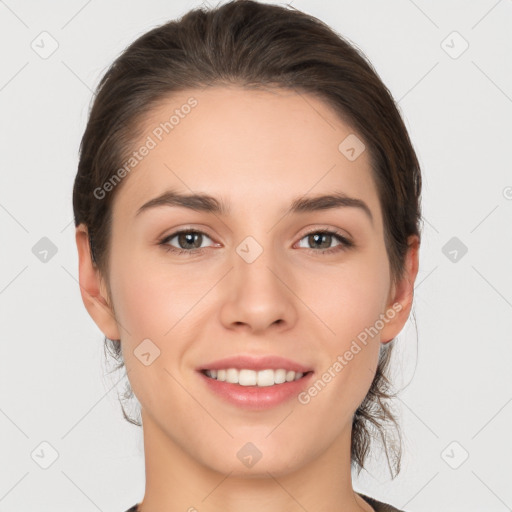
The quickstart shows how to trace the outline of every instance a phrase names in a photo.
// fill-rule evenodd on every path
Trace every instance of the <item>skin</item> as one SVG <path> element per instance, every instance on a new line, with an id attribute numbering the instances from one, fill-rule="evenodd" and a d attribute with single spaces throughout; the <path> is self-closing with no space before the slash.
<path id="1" fill-rule="evenodd" d="M 368 150 L 351 162 L 337 149 L 341 141 L 353 132 L 322 100 L 284 90 L 251 91 L 236 87 L 218 86 L 202 90 L 183 91 L 162 103 L 145 119 L 143 142 L 153 129 L 193 95 L 199 103 L 125 178 L 115 196 L 108 284 L 91 262 L 85 225 L 76 229 L 81 294 L 88 312 L 106 337 L 121 340 L 129 381 L 141 405 L 145 449 L 146 489 L 140 508 L 143 512 L 184 511 L 252 512 L 256 510 L 331 512 L 373 511 L 353 490 L 350 469 L 351 418 L 366 395 L 375 374 L 380 346 L 396 337 L 410 314 L 418 265 L 418 238 L 410 237 L 404 278 L 393 285 L 384 240 L 382 214 L 371 173 Z M 277 354 L 311 366 L 319 379 L 359 334 L 395 304 L 403 307 L 306 406 L 295 399 L 265 411 L 243 411 L 207 390 L 195 368 L 206 362 L 237 354 Z M 135 217 L 138 207 L 170 187 L 184 193 L 203 192 L 225 200 L 232 208 L 227 216 L 168 206 L 157 207 Z M 282 213 L 296 197 L 331 193 L 335 189 L 366 202 L 373 214 L 373 224 L 361 209 L 350 207 L 288 215 Z M 182 227 L 203 231 L 203 252 L 192 256 L 169 253 L 158 242 Z M 320 240 L 320 248 L 306 236 L 311 228 L 338 230 L 356 245 L 324 256 L 326 248 L 340 248 L 336 238 Z M 254 238 L 264 250 L 256 260 L 248 264 L 235 250 L 248 235 Z M 148 338 L 159 348 L 161 354 L 147 367 L 133 353 L 141 341 Z M 263 455 L 253 467 L 245 467 L 236 454 L 250 440 Z M 176 237 L 166 243 L 181 249 L 188 247 Z"/>

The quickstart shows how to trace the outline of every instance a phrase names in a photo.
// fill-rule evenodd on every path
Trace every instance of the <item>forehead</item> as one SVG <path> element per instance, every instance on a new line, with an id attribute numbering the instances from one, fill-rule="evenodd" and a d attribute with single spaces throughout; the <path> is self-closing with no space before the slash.
<path id="1" fill-rule="evenodd" d="M 285 89 L 252 90 L 231 86 L 216 86 L 203 89 L 191 89 L 174 94 L 155 106 L 142 122 L 143 134 L 132 150 L 147 148 L 124 179 L 123 187 L 115 197 L 115 209 L 124 217 L 133 216 L 142 203 L 160 194 L 167 188 L 181 191 L 185 193 L 202 192 L 218 197 L 226 198 L 234 211 L 255 206 L 270 209 L 275 205 L 281 210 L 288 198 L 339 191 L 354 197 L 364 198 L 376 220 L 380 220 L 379 204 L 370 166 L 370 156 L 352 127 L 342 121 L 329 105 L 314 96 Z"/>

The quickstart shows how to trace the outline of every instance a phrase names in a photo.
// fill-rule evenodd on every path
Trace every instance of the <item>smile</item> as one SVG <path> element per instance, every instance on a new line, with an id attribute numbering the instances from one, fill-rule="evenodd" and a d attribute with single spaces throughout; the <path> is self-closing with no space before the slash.
<path id="1" fill-rule="evenodd" d="M 198 372 L 206 385 L 206 389 L 223 400 L 239 408 L 250 410 L 261 410 L 275 407 L 296 398 L 309 384 L 314 372 L 310 371 L 304 373 L 281 369 L 267 369 L 256 371 L 255 370 L 228 368 L 229 369 L 203 370 Z"/>
<path id="2" fill-rule="evenodd" d="M 258 371 L 246 369 L 227 368 L 229 369 L 209 370 L 204 370 L 204 374 L 211 378 L 222 382 L 226 382 L 243 386 L 251 386 L 266 387 L 293 381 L 298 380 L 305 375 L 305 373 L 282 369 L 266 369 Z"/>

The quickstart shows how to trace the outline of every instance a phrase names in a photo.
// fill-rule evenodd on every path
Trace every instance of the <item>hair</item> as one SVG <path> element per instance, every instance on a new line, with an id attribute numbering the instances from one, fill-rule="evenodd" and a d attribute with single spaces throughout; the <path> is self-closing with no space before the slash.
<path id="1" fill-rule="evenodd" d="M 248 0 L 234 0 L 212 9 L 197 8 L 142 35 L 126 48 L 111 65 L 98 84 L 81 144 L 78 168 L 73 190 L 74 225 L 84 223 L 87 227 L 92 260 L 106 281 L 110 302 L 111 298 L 108 283 L 113 200 L 123 183 L 100 199 L 94 193 L 105 184 L 129 157 L 142 133 L 143 121 L 151 110 L 179 91 L 216 85 L 252 89 L 281 88 L 321 99 L 362 138 L 369 153 L 372 176 L 376 184 L 383 217 L 385 244 L 392 281 L 396 282 L 403 276 L 409 235 L 420 235 L 421 210 L 420 206 L 421 180 L 420 166 L 403 121 L 391 94 L 363 53 L 319 19 L 295 9 Z M 393 345 L 392 341 L 381 346 L 376 373 L 366 396 L 352 418 L 351 465 L 363 470 L 373 437 L 382 440 L 392 478 L 399 474 L 402 450 L 399 425 L 388 401 L 395 397 L 388 375 Z M 117 362 L 116 370 L 124 366 L 120 341 L 105 338 L 104 347 Z M 124 419 L 141 427 L 141 422 L 130 417 L 121 403 Z M 128 382 L 123 399 L 130 399 L 134 395 Z M 389 426 L 398 434 L 398 441 L 390 435 Z"/>

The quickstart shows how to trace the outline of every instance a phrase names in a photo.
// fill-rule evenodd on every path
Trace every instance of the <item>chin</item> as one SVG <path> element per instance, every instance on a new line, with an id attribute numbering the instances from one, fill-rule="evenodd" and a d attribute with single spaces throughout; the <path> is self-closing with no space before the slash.
<path id="1" fill-rule="evenodd" d="M 294 451 L 291 445 L 286 446 L 288 451 L 283 450 L 283 444 L 277 445 L 262 438 L 261 443 L 254 437 L 254 441 L 232 441 L 229 446 L 224 446 L 219 453 L 212 453 L 200 458 L 204 464 L 214 471 L 224 474 L 229 474 L 231 478 L 268 478 L 270 474 L 275 477 L 284 476 L 299 469 L 303 465 L 307 463 L 306 458 L 299 459 L 296 455 L 298 451 L 304 456 L 303 450 L 298 450 Z M 213 459 L 216 463 L 212 464 Z"/>

